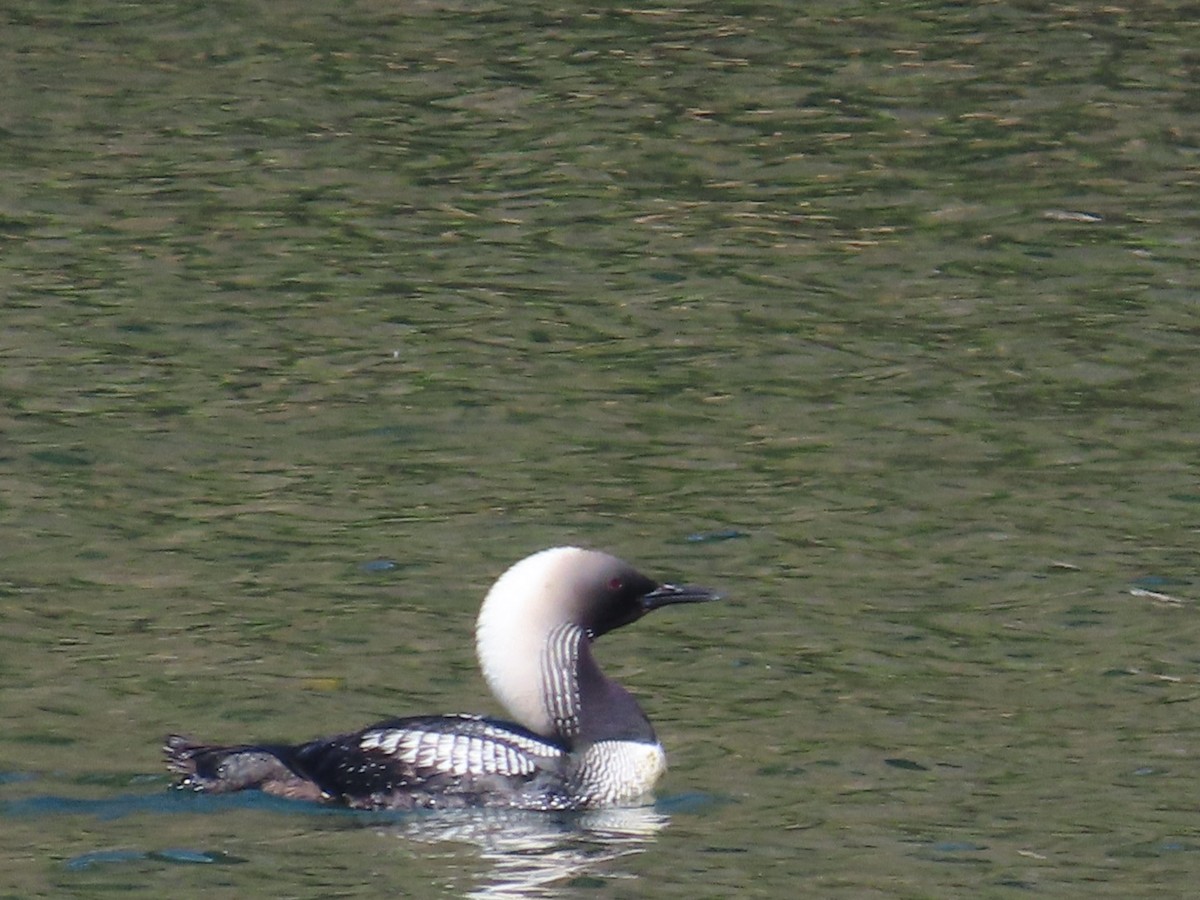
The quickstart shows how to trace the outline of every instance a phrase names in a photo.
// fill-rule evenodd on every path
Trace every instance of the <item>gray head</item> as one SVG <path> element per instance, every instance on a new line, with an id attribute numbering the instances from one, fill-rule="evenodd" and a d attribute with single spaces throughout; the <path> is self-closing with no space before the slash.
<path id="1" fill-rule="evenodd" d="M 604 553 L 571 547 L 558 547 L 538 552 L 515 564 L 501 576 L 488 593 L 477 620 L 476 645 L 481 668 L 491 690 L 513 717 L 536 733 L 563 738 L 561 718 L 547 698 L 580 692 L 580 681 L 593 682 L 603 678 L 585 645 L 579 660 L 594 671 L 583 671 L 584 679 L 578 679 L 576 670 L 565 674 L 557 660 L 547 660 L 557 650 L 563 633 L 582 632 L 585 644 L 662 606 L 715 599 L 718 595 L 705 588 L 659 584 L 620 559 Z"/>

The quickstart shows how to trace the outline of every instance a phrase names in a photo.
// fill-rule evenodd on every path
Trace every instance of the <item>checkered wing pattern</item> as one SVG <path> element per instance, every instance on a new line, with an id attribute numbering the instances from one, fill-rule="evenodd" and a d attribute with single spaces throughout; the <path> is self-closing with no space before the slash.
<path id="1" fill-rule="evenodd" d="M 531 733 L 482 718 L 466 716 L 441 717 L 398 720 L 368 729 L 358 735 L 358 748 L 374 756 L 385 756 L 401 767 L 423 775 L 472 776 L 489 775 L 512 776 L 531 776 L 550 761 L 559 759 L 564 753 L 562 748 Z"/>

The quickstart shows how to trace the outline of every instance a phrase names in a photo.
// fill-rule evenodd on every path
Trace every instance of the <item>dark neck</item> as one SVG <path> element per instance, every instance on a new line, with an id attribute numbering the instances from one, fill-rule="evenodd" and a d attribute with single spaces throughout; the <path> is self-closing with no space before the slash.
<path id="1" fill-rule="evenodd" d="M 603 674 L 592 655 L 590 642 L 584 639 L 579 647 L 576 673 L 580 705 L 578 734 L 572 742 L 574 750 L 604 740 L 617 740 L 653 743 L 657 740 L 653 727 L 633 696 L 617 683 Z"/>

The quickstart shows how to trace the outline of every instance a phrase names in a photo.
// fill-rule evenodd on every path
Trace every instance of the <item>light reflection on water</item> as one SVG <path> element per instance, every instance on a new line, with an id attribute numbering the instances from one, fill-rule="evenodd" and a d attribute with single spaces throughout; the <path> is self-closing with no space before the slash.
<path id="1" fill-rule="evenodd" d="M 611 879 L 633 878 L 633 874 L 623 873 L 617 860 L 647 851 L 671 819 L 652 807 L 592 811 L 565 817 L 533 813 L 482 812 L 466 814 L 439 814 L 388 828 L 384 833 L 420 843 L 453 841 L 467 843 L 477 847 L 486 866 L 477 873 L 479 885 L 467 895 L 474 898 L 509 898 L 555 896 L 559 885 L 589 876 Z"/>

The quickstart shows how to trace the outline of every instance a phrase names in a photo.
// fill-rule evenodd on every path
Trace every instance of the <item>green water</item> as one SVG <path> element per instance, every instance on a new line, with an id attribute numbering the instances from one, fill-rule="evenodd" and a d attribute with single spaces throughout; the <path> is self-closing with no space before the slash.
<path id="1" fill-rule="evenodd" d="M 1193 892 L 1197 868 L 1200 475 L 1198 18 L 1189 6 L 718 3 L 611 9 L 447 3 L 41 3 L 0 13 L 0 644 L 0 896 L 263 897 L 380 896 L 753 897 L 1178 896 Z M 480 596 L 499 571 L 531 550 L 571 541 L 618 552 L 652 575 L 719 586 L 726 604 L 665 611 L 597 646 L 602 663 L 644 701 L 672 760 L 658 810 L 624 822 L 410 822 L 354 818 L 247 799 L 205 803 L 167 792 L 157 744 L 172 729 L 212 739 L 303 738 L 412 712 L 496 711 L 475 669 L 469 633 Z"/>

